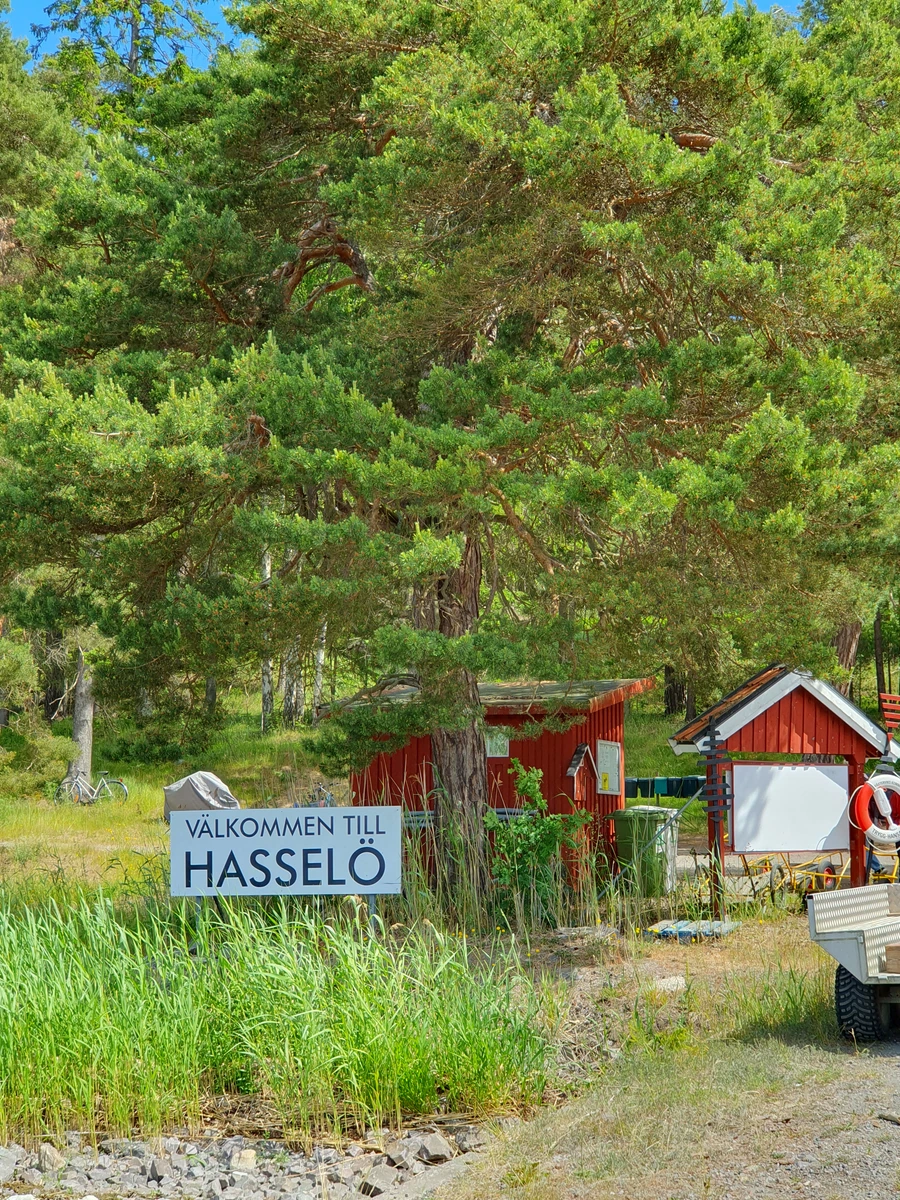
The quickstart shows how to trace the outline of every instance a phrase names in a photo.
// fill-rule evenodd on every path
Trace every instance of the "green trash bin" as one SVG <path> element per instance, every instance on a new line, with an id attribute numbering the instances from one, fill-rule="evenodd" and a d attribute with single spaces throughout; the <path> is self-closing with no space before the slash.
<path id="1" fill-rule="evenodd" d="M 673 890 L 676 882 L 677 821 L 673 821 L 663 832 L 666 822 L 677 813 L 676 809 L 647 805 L 634 805 L 611 813 L 615 831 L 617 855 L 623 879 L 636 891 L 645 896 L 661 896 Z"/>

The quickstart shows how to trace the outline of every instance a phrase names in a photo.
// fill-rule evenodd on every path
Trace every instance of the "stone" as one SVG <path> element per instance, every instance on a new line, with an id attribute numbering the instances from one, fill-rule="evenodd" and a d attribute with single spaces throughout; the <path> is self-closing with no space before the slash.
<path id="1" fill-rule="evenodd" d="M 0 1148 L 0 1182 L 5 1182 L 11 1178 L 15 1171 L 19 1156 L 17 1153 L 9 1149 Z"/>
<path id="2" fill-rule="evenodd" d="M 231 1155 L 229 1161 L 229 1167 L 232 1172 L 247 1172 L 255 1169 L 257 1162 L 257 1155 L 255 1150 L 251 1148 L 236 1149 Z"/>
<path id="3" fill-rule="evenodd" d="M 229 1180 L 229 1190 L 234 1188 L 243 1190 L 254 1187 L 255 1182 L 254 1177 L 248 1172 L 242 1172 L 239 1171 L 230 1173 Z"/>
<path id="4" fill-rule="evenodd" d="M 147 1176 L 150 1181 L 160 1181 L 172 1174 L 172 1167 L 168 1158 L 164 1156 L 156 1155 L 150 1161 L 147 1172 Z"/>
<path id="5" fill-rule="evenodd" d="M 386 1192 L 398 1181 L 399 1173 L 396 1168 L 386 1165 L 381 1165 L 375 1167 L 366 1174 L 359 1184 L 359 1189 L 365 1196 L 378 1196 Z"/>
<path id="6" fill-rule="evenodd" d="M 315 1163 L 320 1164 L 331 1165 L 338 1162 L 340 1156 L 335 1149 L 328 1147 L 316 1147 L 313 1154 L 313 1159 Z"/>
<path id="7" fill-rule="evenodd" d="M 67 1160 L 54 1146 L 49 1143 L 43 1143 L 40 1147 L 38 1155 L 38 1167 L 43 1173 L 60 1171 L 66 1166 Z"/>
<path id="8" fill-rule="evenodd" d="M 16 1200 L 37 1200 L 37 1198 L 34 1194 L 30 1193 L 21 1193 L 17 1195 Z"/>
<path id="9" fill-rule="evenodd" d="M 423 1168 L 422 1173 L 395 1188 L 392 1194 L 392 1200 L 423 1200 L 459 1178 L 477 1158 L 476 1154 L 461 1155 L 446 1163 L 426 1168 L 420 1163 Z"/>
<path id="10" fill-rule="evenodd" d="M 346 1200 L 351 1194 L 351 1188 L 344 1184 L 339 1182 L 334 1182 L 328 1189 L 327 1195 L 329 1200 Z"/>
<path id="11" fill-rule="evenodd" d="M 81 1198 L 81 1200 L 98 1200 L 98 1198 L 92 1194 L 88 1194 Z"/>
<path id="12" fill-rule="evenodd" d="M 456 1132 L 455 1141 L 460 1153 L 468 1153 L 482 1149 L 489 1143 L 490 1137 L 485 1131 L 475 1126 L 471 1126 Z"/>
<path id="13" fill-rule="evenodd" d="M 178 1154 L 172 1154 L 170 1160 L 174 1172 L 182 1173 L 187 1171 L 189 1164 L 187 1156 Z"/>
<path id="14" fill-rule="evenodd" d="M 108 1138 L 103 1140 L 99 1143 L 99 1149 L 110 1154 L 124 1154 L 133 1153 L 131 1140 L 127 1139 Z"/>
<path id="15" fill-rule="evenodd" d="M 24 1183 L 33 1186 L 40 1186 L 43 1182 L 43 1176 L 41 1172 L 34 1168 L 28 1168 L 21 1172 L 21 1178 Z"/>
<path id="16" fill-rule="evenodd" d="M 401 1170 L 410 1168 L 415 1160 L 415 1154 L 409 1144 L 401 1141 L 389 1142 L 385 1147 L 385 1154 L 389 1162 Z"/>
<path id="17" fill-rule="evenodd" d="M 64 1135 L 67 1148 L 75 1152 L 81 1150 L 83 1142 L 81 1131 L 67 1130 Z"/>
<path id="18" fill-rule="evenodd" d="M 430 1163 L 441 1163 L 449 1160 L 455 1155 L 449 1142 L 439 1133 L 429 1133 L 422 1138 L 416 1153 L 421 1160 Z"/>
<path id="19" fill-rule="evenodd" d="M 650 986 L 654 991 L 671 994 L 677 994 L 687 990 L 687 981 L 685 975 L 674 975 L 652 981 Z"/>
<path id="20" fill-rule="evenodd" d="M 524 1123 L 521 1117 L 515 1116 L 508 1116 L 497 1119 L 495 1123 L 499 1131 L 504 1134 L 508 1134 L 513 1132 L 520 1128 Z"/>

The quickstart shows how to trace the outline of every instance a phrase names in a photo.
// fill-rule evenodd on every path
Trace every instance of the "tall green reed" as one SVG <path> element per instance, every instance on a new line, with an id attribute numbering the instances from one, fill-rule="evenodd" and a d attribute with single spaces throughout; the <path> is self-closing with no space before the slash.
<path id="1" fill-rule="evenodd" d="M 188 946 L 187 931 L 175 917 L 136 913 L 124 924 L 109 901 L 83 902 L 72 909 L 0 910 L 0 1137 L 79 1127 L 94 1132 L 155 1131 L 175 1125 L 199 1126 L 204 1099 L 213 1094 L 260 1095 L 277 1114 L 281 1131 L 300 1135 L 325 1126 L 339 1131 L 441 1109 L 485 1114 L 533 1104 L 543 1090 L 550 1045 L 538 1021 L 539 996 L 511 954 L 472 966 L 467 945 L 427 928 L 398 937 L 368 938 L 363 925 L 285 906 L 267 911 L 230 905 L 223 918 L 207 908 Z"/>

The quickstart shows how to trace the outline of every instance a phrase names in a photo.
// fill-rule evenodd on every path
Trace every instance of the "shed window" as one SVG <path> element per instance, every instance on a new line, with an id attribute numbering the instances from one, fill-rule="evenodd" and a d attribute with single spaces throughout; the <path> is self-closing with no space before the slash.
<path id="1" fill-rule="evenodd" d="M 489 730 L 485 732 L 486 756 L 489 758 L 505 758 L 509 757 L 509 738 Z"/>

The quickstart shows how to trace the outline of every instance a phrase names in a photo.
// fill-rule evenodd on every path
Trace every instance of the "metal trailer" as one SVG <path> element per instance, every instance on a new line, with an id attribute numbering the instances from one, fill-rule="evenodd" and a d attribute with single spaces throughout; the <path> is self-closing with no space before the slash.
<path id="1" fill-rule="evenodd" d="M 819 893 L 810 896 L 808 911 L 811 938 L 838 962 L 835 983 L 835 1006 L 838 1025 L 843 1036 L 858 1042 L 872 1042 L 887 1037 L 900 1026 L 900 974 L 886 970 L 886 947 L 900 945 L 900 884 L 877 884 L 869 886 Z"/>

